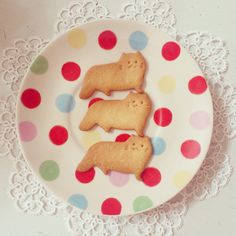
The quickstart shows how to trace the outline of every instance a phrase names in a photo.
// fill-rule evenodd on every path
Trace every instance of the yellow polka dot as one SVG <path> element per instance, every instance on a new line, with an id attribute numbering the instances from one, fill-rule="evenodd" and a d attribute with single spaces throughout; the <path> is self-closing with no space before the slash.
<path id="1" fill-rule="evenodd" d="M 71 30 L 68 34 L 68 41 L 71 47 L 75 48 L 79 48 L 78 49 L 84 46 L 86 42 L 86 36 L 85 32 L 80 29 L 75 29 Z"/>
<path id="2" fill-rule="evenodd" d="M 158 86 L 160 90 L 164 93 L 170 93 L 174 91 L 176 87 L 176 82 L 174 78 L 169 76 L 165 76 L 161 78 L 158 82 Z"/>
<path id="3" fill-rule="evenodd" d="M 94 130 L 86 132 L 85 133 L 82 137 L 81 140 L 82 147 L 83 146 L 86 150 L 95 143 L 101 141 L 101 137 L 98 131 Z"/>
<path id="4" fill-rule="evenodd" d="M 174 185 L 179 188 L 182 188 L 190 181 L 191 177 L 191 173 L 188 171 L 183 170 L 178 172 L 174 175 L 173 181 Z"/>

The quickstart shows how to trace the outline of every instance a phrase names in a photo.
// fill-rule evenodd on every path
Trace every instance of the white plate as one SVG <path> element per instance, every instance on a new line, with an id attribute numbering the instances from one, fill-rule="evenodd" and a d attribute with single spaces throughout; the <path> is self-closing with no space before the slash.
<path id="1" fill-rule="evenodd" d="M 147 25 L 134 22 L 109 20 L 95 22 L 83 25 L 63 34 L 50 44 L 35 60 L 25 78 L 21 88 L 17 108 L 17 120 L 19 129 L 20 140 L 25 157 L 35 173 L 40 177 L 46 187 L 51 190 L 59 197 L 80 208 L 85 209 L 96 214 L 125 215 L 145 211 L 160 205 L 174 196 L 189 182 L 199 169 L 206 155 L 211 137 L 213 122 L 212 100 L 205 80 L 201 71 L 189 54 L 177 43 L 164 33 Z M 107 133 L 98 127 L 88 132 L 79 131 L 78 126 L 86 111 L 90 100 L 97 97 L 105 99 L 124 98 L 128 92 L 116 91 L 109 97 L 97 92 L 88 100 L 79 100 L 78 93 L 86 71 L 93 65 L 113 62 L 117 61 L 123 52 L 132 52 L 137 50 L 141 51 L 147 61 L 148 67 L 144 89 L 149 95 L 153 104 L 153 109 L 146 128 L 146 135 L 152 138 L 154 153 L 151 161 L 143 174 L 143 182 L 135 180 L 135 176 L 113 172 L 106 176 L 97 167 L 84 174 L 75 172 L 77 166 L 89 147 L 94 143 L 101 140 L 111 140 L 115 141 L 116 137 L 124 132 L 118 130 Z"/>

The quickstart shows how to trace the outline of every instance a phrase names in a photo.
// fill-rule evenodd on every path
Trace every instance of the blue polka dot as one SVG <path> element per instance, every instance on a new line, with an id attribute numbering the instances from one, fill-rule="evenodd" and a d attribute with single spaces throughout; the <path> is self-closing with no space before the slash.
<path id="1" fill-rule="evenodd" d="M 143 50 L 146 46 L 148 42 L 148 38 L 147 38 L 146 34 L 140 31 L 136 31 L 134 32 L 130 35 L 129 39 L 130 47 L 131 45 L 132 49 L 137 50 Z"/>
<path id="2" fill-rule="evenodd" d="M 75 195 L 71 195 L 68 200 L 69 203 L 74 206 L 81 209 L 86 209 L 88 205 L 87 199 L 84 196 L 80 194 L 73 194 Z"/>
<path id="3" fill-rule="evenodd" d="M 159 155 L 163 153 L 165 151 L 166 147 L 166 142 L 164 141 L 165 140 L 159 137 L 154 137 L 153 139 L 152 137 L 152 142 L 154 153 L 155 155 Z"/>
<path id="4" fill-rule="evenodd" d="M 59 95 L 56 99 L 56 105 L 58 109 L 62 112 L 66 113 L 70 112 L 74 109 L 75 105 L 75 101 L 72 95 L 68 94 L 63 94 Z"/>

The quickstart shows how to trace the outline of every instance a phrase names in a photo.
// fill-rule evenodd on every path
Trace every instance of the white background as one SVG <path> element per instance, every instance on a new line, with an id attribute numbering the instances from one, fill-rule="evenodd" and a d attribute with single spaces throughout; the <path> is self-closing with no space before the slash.
<path id="1" fill-rule="evenodd" d="M 229 70 L 225 79 L 236 85 L 235 79 L 236 73 L 236 5 L 236 0 L 169 0 L 177 19 L 177 29 L 183 32 L 195 30 L 208 31 L 225 40 L 229 53 Z M 12 45 L 14 39 L 25 38 L 32 36 L 41 36 L 45 38 L 51 39 L 54 34 L 53 28 L 57 17 L 58 11 L 69 4 L 70 1 L 62 0 L 0 0 L 0 58 L 3 49 Z M 236 219 L 236 174 L 233 174 L 230 182 L 220 193 L 217 197 L 201 202 L 196 202 L 192 204 L 184 219 L 183 227 L 178 231 L 177 236 L 222 236 L 220 235 L 232 236 L 236 235 L 235 231 Z M 3 236 L 69 236 L 71 235 L 65 227 L 65 223 L 62 217 L 52 216 L 36 216 L 28 215 L 16 209 L 13 202 L 6 194 L 7 190 L 9 176 L 12 169 L 12 164 L 10 160 L 1 157 L 0 162 L 0 235 Z M 114 14 L 126 0 L 100 0 L 100 2 L 109 8 Z M 236 149 L 231 146 L 232 165 L 236 166 Z M 0 97 L 2 98 L 6 91 L 2 82 L 0 82 Z M 126 233 L 133 236 L 135 234 L 131 231 Z"/>

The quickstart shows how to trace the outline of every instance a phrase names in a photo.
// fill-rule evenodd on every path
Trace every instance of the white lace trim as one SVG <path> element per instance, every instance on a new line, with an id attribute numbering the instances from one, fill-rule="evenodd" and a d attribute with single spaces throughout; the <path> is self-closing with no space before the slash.
<path id="1" fill-rule="evenodd" d="M 218 38 L 207 32 L 193 32 L 195 31 L 183 34 L 178 34 L 177 38 L 182 44 L 191 54 L 193 57 L 199 64 L 207 78 L 211 81 L 217 82 L 224 79 L 223 75 L 227 71 L 228 67 L 228 63 L 227 63 L 226 59 L 228 52 L 222 39 Z"/>
<path id="2" fill-rule="evenodd" d="M 190 202 L 209 198 L 216 195 L 229 181 L 232 169 L 227 151 L 228 141 L 236 136 L 236 88 L 224 82 L 224 75 L 227 70 L 228 64 L 226 59 L 227 51 L 222 40 L 206 32 L 193 32 L 185 34 L 178 33 L 175 27 L 175 17 L 169 4 L 163 0 L 134 0 L 124 5 L 118 17 L 147 23 L 160 28 L 173 37 L 178 39 L 181 43 L 192 55 L 202 69 L 209 82 L 214 104 L 214 130 L 210 148 L 206 158 L 200 170 L 188 186 L 171 200 L 157 208 L 148 212 L 132 216 L 106 218 L 81 211 L 59 200 L 39 183 L 25 161 L 19 148 L 16 134 L 15 115 L 16 99 L 20 83 L 29 65 L 37 54 L 47 45 L 48 41 L 40 38 L 35 38 L 23 40 L 17 40 L 11 48 L 7 48 L 3 53 L 1 77 L 12 92 L 0 101 L 0 155 L 10 157 L 14 163 L 14 170 L 10 178 L 9 192 L 18 207 L 25 212 L 33 214 L 51 214 L 63 213 L 69 228 L 75 235 L 125 235 L 126 226 L 131 225 L 141 235 L 172 235 L 182 224 L 183 217 L 186 212 Z M 108 10 L 94 0 L 80 0 L 61 11 L 56 26 L 56 32 L 63 32 L 76 25 L 99 19 L 112 18 Z"/>
<path id="3" fill-rule="evenodd" d="M 55 27 L 56 28 L 56 32 L 64 32 L 73 27 L 76 25 L 87 23 L 92 21 L 111 18 L 111 16 L 107 8 L 100 4 L 95 0 L 81 0 L 77 2 L 76 2 L 61 10 L 58 17 L 58 20 Z"/>

